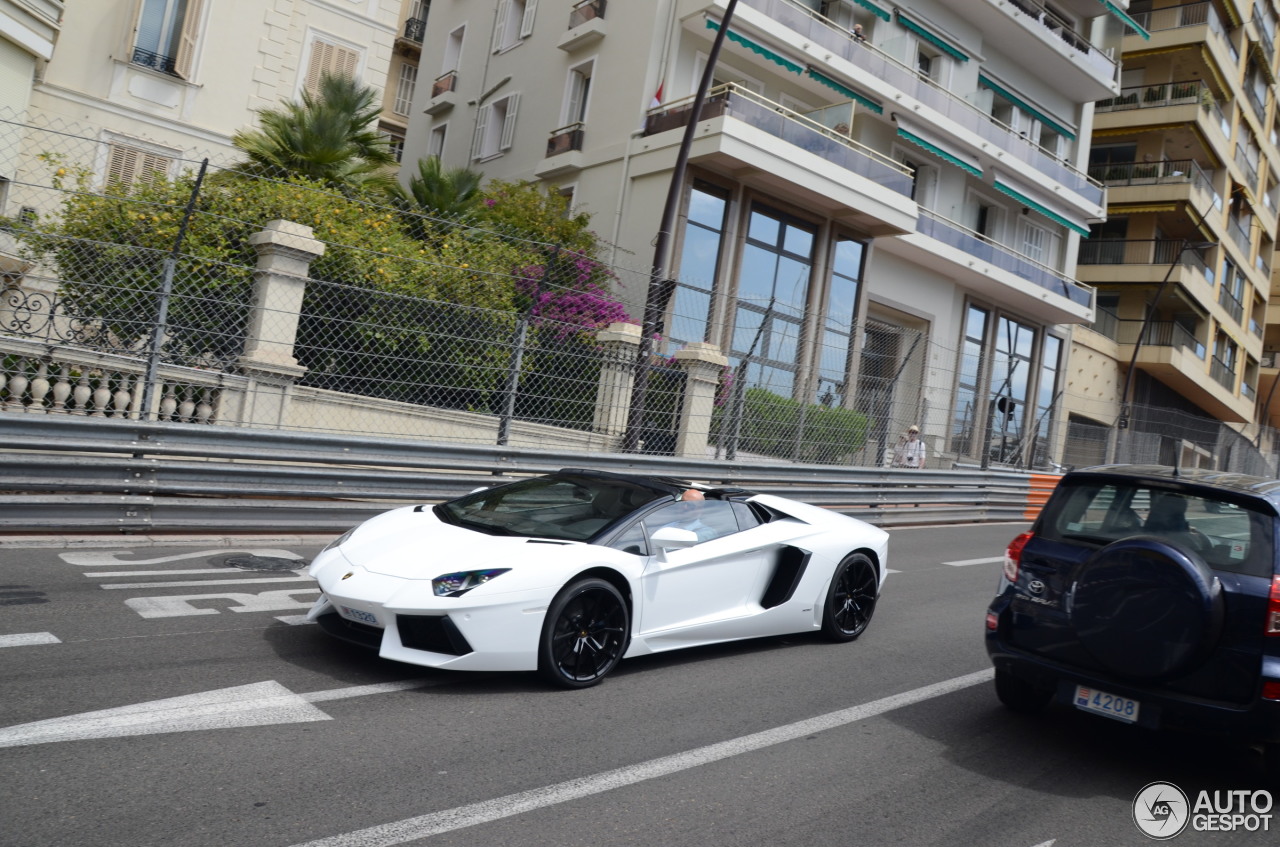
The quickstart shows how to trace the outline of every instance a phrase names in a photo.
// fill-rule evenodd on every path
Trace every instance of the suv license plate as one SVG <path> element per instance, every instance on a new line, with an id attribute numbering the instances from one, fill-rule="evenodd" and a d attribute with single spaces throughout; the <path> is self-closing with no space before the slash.
<path id="1" fill-rule="evenodd" d="M 1137 722 L 1140 702 L 1102 691 L 1082 686 L 1077 686 L 1073 703 L 1079 709 L 1129 723 Z"/>
<path id="2" fill-rule="evenodd" d="M 382 626 L 378 619 L 374 614 L 361 610 L 355 609 L 342 605 L 337 605 L 337 609 L 341 616 L 353 621 L 367 625 L 382 628 Z"/>

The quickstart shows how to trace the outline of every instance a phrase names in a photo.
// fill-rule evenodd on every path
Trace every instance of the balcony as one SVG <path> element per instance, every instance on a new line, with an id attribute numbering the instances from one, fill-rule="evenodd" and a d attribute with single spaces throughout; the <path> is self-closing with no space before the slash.
<path id="1" fill-rule="evenodd" d="M 130 63 L 170 75 L 176 75 L 176 62 L 174 57 L 160 54 L 134 47 Z"/>
<path id="2" fill-rule="evenodd" d="M 1146 206 L 1184 202 L 1190 202 L 1195 209 L 1221 208 L 1221 202 L 1214 191 L 1211 173 L 1204 171 L 1195 160 L 1186 159 L 1152 162 L 1108 162 L 1090 166 L 1089 175 L 1106 185 L 1108 202 L 1112 207 L 1137 204 Z"/>
<path id="3" fill-rule="evenodd" d="M 774 193 L 798 205 L 861 228 L 873 236 L 901 235 L 916 229 L 916 204 L 910 199 L 912 179 L 908 168 L 829 128 L 736 85 L 726 84 L 710 90 L 700 116 L 701 128 L 693 144 L 689 160 L 742 174 L 742 181 Z M 648 112 L 643 133 L 645 138 L 635 175 L 670 170 L 670 149 L 680 143 L 680 130 L 690 119 L 693 98 L 685 98 Z"/>
<path id="4" fill-rule="evenodd" d="M 1079 322 L 1093 305 L 1093 289 L 1080 283 L 1057 270 L 929 210 L 921 208 L 917 226 L 917 232 L 939 243 L 930 245 L 927 252 L 933 256 L 942 256 L 941 244 L 960 251 L 965 254 L 944 271 L 967 287 L 1003 302 L 1012 303 L 1011 296 L 1019 285 L 1013 281 L 1000 279 L 998 274 L 990 273 L 993 267 L 1032 284 L 1035 288 L 1026 292 L 1041 303 L 1034 305 L 1018 306 L 1034 312 L 1046 305 L 1056 308 L 1060 313 L 1055 315 L 1040 314 L 1034 315 L 1055 322 Z M 977 259 L 992 267 L 977 269 L 969 258 Z M 972 273 L 973 280 L 957 275 L 956 264 L 964 268 L 961 274 Z M 1056 298 L 1065 298 L 1065 304 Z M 1051 300 L 1046 294 L 1055 295 Z"/>
<path id="5" fill-rule="evenodd" d="M 404 33 L 403 37 L 407 40 L 422 45 L 425 36 L 426 20 L 418 18 L 410 18 L 405 21 Z"/>
<path id="6" fill-rule="evenodd" d="M 1089 177 L 1027 139 L 1022 133 L 999 121 L 958 94 L 917 73 L 915 68 L 871 43 L 855 41 L 849 32 L 815 11 L 790 0 L 741 0 L 733 28 L 745 27 L 754 20 L 763 38 L 783 27 L 795 33 L 807 43 L 807 51 L 796 60 L 810 63 L 810 77 L 815 67 L 843 88 L 845 77 L 864 93 L 871 109 L 881 113 L 885 103 L 900 111 L 913 113 L 942 133 L 955 134 L 955 130 L 919 111 L 918 102 L 974 136 L 956 141 L 995 160 L 992 151 L 982 149 L 988 144 L 1034 171 L 1023 176 L 1037 184 L 1054 181 L 1095 207 L 1104 206 L 1105 190 Z M 1007 28 L 1010 13 L 993 7 L 990 16 Z M 1114 92 L 1110 87 L 1079 99 L 1086 100 Z M 1011 163 L 1001 158 L 1000 163 L 1006 167 Z M 1087 218 L 1093 209 L 1082 209 Z M 1113 65 L 1107 79 L 1116 72 Z M 708 6 L 715 2 L 690 5 Z"/>
<path id="7" fill-rule="evenodd" d="M 1102 239 L 1091 238 L 1080 242 L 1076 272 L 1082 282 L 1096 286 L 1113 288 L 1118 286 L 1157 285 L 1166 277 L 1185 292 L 1190 302 L 1200 307 L 1210 302 L 1213 295 L 1213 274 L 1200 252 L 1183 249 L 1186 242 L 1180 239 L 1139 240 Z"/>
<path id="8" fill-rule="evenodd" d="M 547 143 L 545 158 L 535 169 L 536 176 L 541 179 L 560 177 L 580 171 L 583 166 L 582 153 L 585 131 L 583 123 L 577 122 L 552 131 Z"/>
<path id="9" fill-rule="evenodd" d="M 1146 332 L 1138 353 L 1137 366 L 1221 420 L 1238 422 L 1250 419 L 1253 410 L 1249 398 L 1235 394 L 1234 373 L 1231 368 L 1208 354 L 1205 348 L 1184 325 L 1173 321 L 1153 320 L 1146 325 Z M 1133 356 L 1133 347 L 1145 323 L 1139 320 L 1119 320 L 1118 351 L 1119 359 L 1128 360 Z"/>
<path id="10" fill-rule="evenodd" d="M 1242 323 L 1244 315 L 1243 303 L 1238 299 L 1229 291 L 1224 283 L 1219 293 L 1219 303 L 1233 320 L 1238 324 Z"/>
<path id="11" fill-rule="evenodd" d="M 1202 46 L 1207 46 L 1221 67 L 1236 67 L 1239 56 L 1219 14 L 1209 2 L 1198 2 L 1153 9 L 1148 1 L 1143 9 L 1138 9 L 1136 4 L 1129 9 L 1129 16 L 1146 29 L 1150 36 L 1149 41 L 1139 41 L 1136 36 L 1126 37 L 1124 49 L 1147 50 L 1153 52 L 1182 47 L 1193 47 L 1198 53 Z"/>
<path id="12" fill-rule="evenodd" d="M 1207 142 L 1218 159 L 1227 157 L 1231 126 L 1209 86 L 1199 80 L 1185 80 L 1124 87 L 1117 96 L 1099 101 L 1095 105 L 1095 132 L 1111 136 L 1157 130 L 1166 137 L 1166 146 L 1173 149 L 1203 148 Z"/>
<path id="13" fill-rule="evenodd" d="M 434 116 L 449 110 L 455 106 L 457 101 L 456 89 L 458 72 L 454 70 L 446 72 L 435 79 L 432 85 L 430 99 L 425 109 L 426 113 Z"/>
<path id="14" fill-rule="evenodd" d="M 593 45 L 603 39 L 606 33 L 605 22 L 606 0 L 580 0 L 570 11 L 568 29 L 560 37 L 556 45 L 559 49 L 571 53 Z"/>

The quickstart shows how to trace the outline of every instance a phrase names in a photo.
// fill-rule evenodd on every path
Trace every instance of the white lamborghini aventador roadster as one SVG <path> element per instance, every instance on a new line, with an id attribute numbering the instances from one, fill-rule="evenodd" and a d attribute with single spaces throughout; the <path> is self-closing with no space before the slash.
<path id="1" fill-rule="evenodd" d="M 835 641 L 855 640 L 869 624 L 886 574 L 888 533 L 854 518 L 793 500 L 736 489 L 702 488 L 703 500 L 680 499 L 689 485 L 669 479 L 566 468 L 557 473 L 492 487 L 434 506 L 407 506 L 374 517 L 331 543 L 309 566 L 324 593 L 308 615 L 332 635 L 377 649 L 383 658 L 431 667 L 464 670 L 536 670 L 558 685 L 577 688 L 598 683 L 622 658 L 718 642 L 816 630 Z"/>

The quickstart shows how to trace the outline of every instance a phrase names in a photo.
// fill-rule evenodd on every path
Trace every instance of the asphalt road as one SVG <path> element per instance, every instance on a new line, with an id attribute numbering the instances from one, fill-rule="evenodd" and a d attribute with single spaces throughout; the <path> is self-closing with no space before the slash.
<path id="1" fill-rule="evenodd" d="M 995 588 L 1004 546 L 1021 525 L 893 530 L 890 576 L 870 630 L 856 642 L 836 646 L 810 636 L 768 639 L 627 661 L 600 687 L 574 692 L 547 689 L 533 674 L 449 674 L 384 662 L 298 621 L 317 592 L 295 569 L 317 552 L 317 543 L 35 548 L 0 544 L 0 847 L 371 847 L 377 845 L 601 847 L 607 845 L 812 847 L 892 844 L 1030 847 L 1150 844 L 1132 822 L 1134 796 L 1148 783 L 1167 780 L 1188 791 L 1262 788 L 1257 751 L 1200 739 L 1146 732 L 1056 706 L 1037 719 L 1010 714 L 996 703 L 982 640 L 985 607 Z M 1178 845 L 1274 844 L 1275 832 L 1186 833 L 1173 840 Z"/>

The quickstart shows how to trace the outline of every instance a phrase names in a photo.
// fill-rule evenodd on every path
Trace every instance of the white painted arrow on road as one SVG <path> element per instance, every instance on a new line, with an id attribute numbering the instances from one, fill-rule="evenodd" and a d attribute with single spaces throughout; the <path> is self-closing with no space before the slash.
<path id="1" fill-rule="evenodd" d="M 397 682 L 333 689 L 305 694 L 295 694 L 276 681 L 268 681 L 46 720 L 0 729 L 0 748 L 66 741 L 330 720 L 329 716 L 312 703 L 439 685 L 436 680 L 408 680 Z"/>

